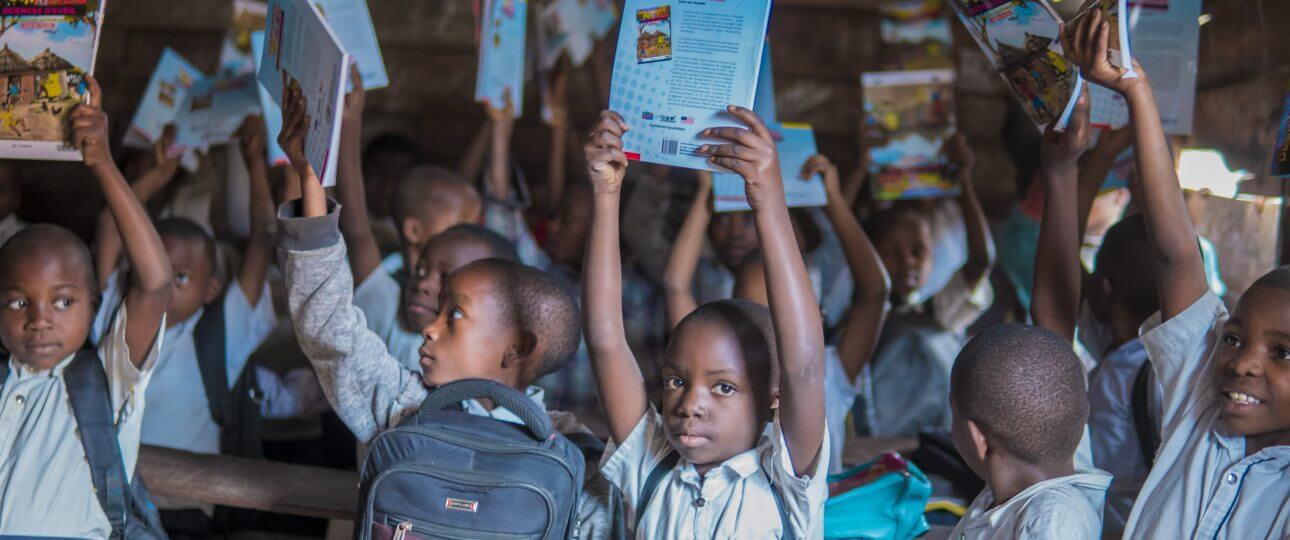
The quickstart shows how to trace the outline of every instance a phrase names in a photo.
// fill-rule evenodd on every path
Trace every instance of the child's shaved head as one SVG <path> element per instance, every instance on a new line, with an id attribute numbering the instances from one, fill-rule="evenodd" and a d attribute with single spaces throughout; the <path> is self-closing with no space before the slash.
<path id="1" fill-rule="evenodd" d="M 0 250 L 0 306 L 0 342 L 18 361 L 38 369 L 48 369 L 69 356 L 85 344 L 98 302 L 98 289 L 90 251 L 81 239 L 66 229 L 49 224 L 36 224 L 14 235 Z"/>
<path id="2" fill-rule="evenodd" d="M 435 237 L 431 239 L 431 243 L 449 239 L 473 242 L 486 248 L 489 258 L 498 258 L 513 261 L 518 261 L 518 255 L 513 244 L 500 235 L 482 226 L 471 223 L 464 223 L 450 227 Z"/>
<path id="3" fill-rule="evenodd" d="M 704 304 L 686 316 L 677 326 L 675 333 L 680 334 L 688 325 L 704 323 L 724 325 L 734 333 L 739 342 L 750 373 L 758 390 L 768 396 L 772 385 L 772 374 L 777 368 L 778 364 L 776 339 L 772 318 L 768 307 L 743 298 L 733 298 Z M 759 255 L 744 258 L 747 262 L 754 265 L 760 264 L 764 259 Z"/>
<path id="4" fill-rule="evenodd" d="M 88 290 L 97 293 L 97 280 L 95 276 L 92 254 L 84 241 L 69 230 L 52 224 L 34 224 L 17 233 L 0 248 L 0 288 L 12 283 L 17 261 L 56 258 L 72 265 L 81 271 L 82 282 Z"/>
<path id="5" fill-rule="evenodd" d="M 218 259 L 216 240 L 202 226 L 186 218 L 167 218 L 156 221 L 155 226 L 165 248 L 173 271 L 172 289 L 167 309 L 167 325 L 172 326 L 186 321 L 195 316 L 202 307 L 214 301 L 221 290 L 223 281 L 218 270 Z"/>
<path id="6" fill-rule="evenodd" d="M 217 246 L 214 238 L 202 226 L 191 220 L 184 218 L 173 217 L 157 220 L 154 224 L 159 236 L 164 239 L 168 238 L 190 242 L 201 246 L 201 251 L 205 254 L 213 272 L 217 259 Z"/>
<path id="7" fill-rule="evenodd" d="M 419 165 L 408 171 L 399 181 L 394 190 L 390 206 L 392 215 L 402 234 L 404 221 L 411 219 L 425 222 L 430 230 L 423 233 L 426 239 L 458 223 L 473 221 L 480 213 L 482 205 L 478 191 L 454 172 L 442 167 L 431 165 Z"/>
<path id="8" fill-rule="evenodd" d="M 996 444 L 1018 459 L 1036 465 L 1059 463 L 1072 457 L 1082 436 L 1089 409 L 1083 373 L 1071 344 L 1052 332 L 1041 327 L 1008 323 L 988 329 L 970 341 L 955 360 L 951 376 L 951 400 L 954 406 L 955 424 L 972 421 Z"/>
<path id="9" fill-rule="evenodd" d="M 1256 280 L 1249 290 L 1267 288 L 1290 292 L 1290 266 L 1281 266 L 1270 271 Z"/>
<path id="10" fill-rule="evenodd" d="M 581 337 L 579 311 L 571 295 L 540 270 L 504 259 L 489 259 L 479 262 L 501 274 L 502 280 L 500 291 L 510 315 L 519 328 L 533 332 L 538 338 L 538 377 L 552 373 L 564 367 L 577 351 Z"/>

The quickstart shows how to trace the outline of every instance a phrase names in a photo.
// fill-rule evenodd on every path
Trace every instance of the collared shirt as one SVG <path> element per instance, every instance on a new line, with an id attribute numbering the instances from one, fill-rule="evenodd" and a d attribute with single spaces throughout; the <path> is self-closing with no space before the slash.
<path id="1" fill-rule="evenodd" d="M 1097 469 L 1078 469 L 1075 474 L 1047 480 L 1032 485 L 996 507 L 991 489 L 987 487 L 973 502 L 950 536 L 951 540 L 986 539 L 1101 539 L 1103 503 L 1111 479 L 1110 475 Z"/>
<path id="2" fill-rule="evenodd" d="M 827 426 L 832 436 L 828 447 L 830 464 L 829 473 L 837 473 L 842 471 L 844 466 L 842 456 L 848 431 L 847 420 L 857 399 L 857 381 L 849 380 L 836 347 L 828 345 L 825 350 L 825 409 Z"/>
<path id="3" fill-rule="evenodd" d="M 82 538 L 107 538 L 112 529 L 95 494 L 90 470 L 62 375 L 74 356 L 69 356 L 48 371 L 33 371 L 11 356 L 0 368 L 9 370 L 9 375 L 0 390 L 0 535 L 19 535 Z M 132 478 L 137 460 L 146 392 L 164 340 L 164 316 L 152 347 L 139 369 L 132 363 L 126 339 L 126 308 L 122 304 L 98 350 L 109 384 L 109 393 L 119 431 L 118 437 L 127 478 Z"/>
<path id="4" fill-rule="evenodd" d="M 399 318 L 402 288 L 392 275 L 379 268 L 370 273 L 353 292 L 354 305 L 362 311 L 366 318 L 367 327 L 379 337 L 386 345 L 390 354 L 397 359 L 403 368 L 417 374 L 422 372 L 419 349 L 424 344 L 424 337 L 419 333 L 405 329 Z"/>
<path id="5" fill-rule="evenodd" d="M 1181 313 L 1162 323 L 1159 313 L 1144 325 L 1143 339 L 1162 393 L 1161 444 L 1154 466 L 1143 487 L 1126 525 L 1125 538 L 1174 538 L 1211 539 L 1290 538 L 1290 446 L 1272 446 L 1246 457 L 1246 438 L 1229 430 L 1222 419 L 1213 352 L 1223 325 L 1230 316 L 1221 299 L 1211 291 Z"/>
<path id="6" fill-rule="evenodd" d="M 796 476 L 777 417 L 755 448 L 730 458 L 701 477 L 693 465 L 681 458 L 675 469 L 663 477 L 646 508 L 638 508 L 644 484 L 649 474 L 673 450 L 664 433 L 661 415 L 651 407 L 626 439 L 620 445 L 610 444 L 602 459 L 601 474 L 622 492 L 630 523 L 638 511 L 644 513 L 634 537 L 643 539 L 664 538 L 781 538 L 785 526 L 793 527 L 796 538 L 822 538 L 824 502 L 828 494 L 827 478 L 828 456 L 822 453 L 810 474 Z M 772 488 L 781 494 L 790 523 L 782 523 Z M 827 428 L 823 448 L 829 447 Z"/>
<path id="7" fill-rule="evenodd" d="M 1141 339 L 1135 339 L 1110 352 L 1089 375 L 1089 429 L 1095 466 L 1114 476 L 1108 491 L 1104 519 L 1104 529 L 1111 535 L 1118 538 L 1122 533 L 1129 513 L 1150 469 L 1143 457 L 1140 438 L 1135 419 L 1134 385 L 1139 372 L 1147 361 L 1147 351 Z M 1159 430 L 1160 392 L 1150 384 L 1148 391 L 1147 417 L 1152 419 L 1150 429 Z"/>

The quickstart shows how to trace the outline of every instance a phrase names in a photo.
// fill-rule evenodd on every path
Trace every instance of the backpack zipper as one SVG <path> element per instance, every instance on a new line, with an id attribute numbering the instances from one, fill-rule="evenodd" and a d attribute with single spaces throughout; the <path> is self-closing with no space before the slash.
<path id="1" fill-rule="evenodd" d="M 405 537 L 408 531 L 412 529 L 412 524 L 408 522 L 404 521 L 398 523 L 395 530 L 392 540 L 404 540 Z"/>
<path id="2" fill-rule="evenodd" d="M 372 515 L 375 499 L 372 495 L 376 490 L 380 482 L 392 474 L 401 473 L 412 473 L 464 484 L 479 483 L 487 484 L 491 488 L 519 489 L 536 494 L 545 504 L 549 516 L 556 516 L 556 503 L 550 493 L 527 484 L 507 481 L 494 475 L 475 472 L 471 473 L 459 473 L 421 464 L 405 464 L 395 466 L 387 469 L 378 475 L 372 482 L 369 488 L 368 499 L 365 503 L 367 515 Z M 549 536 L 555 523 L 549 525 L 543 533 L 543 537 Z M 400 520 L 399 526 L 406 524 L 410 528 L 414 525 L 404 520 Z M 369 525 L 366 531 L 365 538 L 370 538 L 371 530 Z M 573 507 L 573 511 L 577 512 L 577 507 Z M 396 536 L 394 540 L 398 540 L 396 529 Z"/>

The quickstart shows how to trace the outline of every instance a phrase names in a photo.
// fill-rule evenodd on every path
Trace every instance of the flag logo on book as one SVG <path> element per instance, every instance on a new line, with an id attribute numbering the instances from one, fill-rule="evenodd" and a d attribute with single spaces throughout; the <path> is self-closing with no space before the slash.
<path id="1" fill-rule="evenodd" d="M 640 115 L 643 120 L 650 121 L 654 119 L 654 114 L 651 112 L 644 112 Z"/>
<path id="2" fill-rule="evenodd" d="M 695 123 L 695 119 L 692 117 L 683 116 L 679 119 L 681 119 L 681 123 L 687 125 L 692 125 Z"/>

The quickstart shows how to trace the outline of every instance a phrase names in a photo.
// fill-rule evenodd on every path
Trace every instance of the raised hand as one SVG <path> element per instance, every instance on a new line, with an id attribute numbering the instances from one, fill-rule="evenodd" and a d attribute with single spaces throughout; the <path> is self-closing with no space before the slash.
<path id="1" fill-rule="evenodd" d="M 99 84 L 93 76 L 86 75 L 90 96 L 90 104 L 79 104 L 70 116 L 71 144 L 82 152 L 84 165 L 93 168 L 113 164 L 109 142 L 108 116 L 101 108 L 102 94 Z"/>
<path id="2" fill-rule="evenodd" d="M 353 89 L 345 95 L 342 116 L 343 123 L 349 123 L 357 120 L 361 120 L 365 106 L 365 91 L 361 74 L 356 63 L 351 63 L 349 71 L 350 75 L 350 79 Z"/>
<path id="3" fill-rule="evenodd" d="M 249 162 L 256 158 L 264 159 L 267 152 L 266 142 L 267 138 L 267 132 L 262 115 L 252 115 L 246 117 L 241 125 L 235 133 L 238 140 L 240 149 L 245 160 Z"/>
<path id="4" fill-rule="evenodd" d="M 1092 129 L 1090 125 L 1090 105 L 1086 84 L 1080 90 L 1080 94 L 1066 130 L 1057 131 L 1054 124 L 1049 126 L 1044 134 L 1041 149 L 1041 166 L 1049 170 L 1073 170 L 1077 165 L 1080 158 L 1089 147 L 1092 135 Z M 1047 179 L 1054 175 L 1045 175 Z"/>
<path id="5" fill-rule="evenodd" d="M 709 128 L 701 132 L 701 136 L 728 141 L 722 144 L 703 144 L 697 150 L 696 154 L 709 156 L 709 163 L 735 172 L 744 178 L 747 199 L 752 209 L 756 210 L 770 204 L 784 204 L 783 182 L 779 168 L 778 154 L 770 132 L 758 116 L 750 110 L 730 104 L 727 111 L 750 127 L 749 128 L 727 127 Z"/>
<path id="6" fill-rule="evenodd" d="M 167 124 L 163 129 L 162 135 L 153 146 L 153 157 L 155 165 L 159 166 L 178 161 L 182 154 L 178 149 L 175 141 L 176 137 L 176 128 L 174 124 Z"/>
<path id="7" fill-rule="evenodd" d="M 837 167 L 825 156 L 820 153 L 809 158 L 803 166 L 800 176 L 802 180 L 808 180 L 813 174 L 820 174 L 823 179 L 827 197 L 830 200 L 840 199 L 842 196 L 840 177 Z"/>
<path id="8" fill-rule="evenodd" d="M 603 111 L 598 120 L 585 139 L 583 149 L 587 165 L 587 174 L 595 193 L 617 193 L 621 188 L 628 161 L 623 149 L 622 135 L 629 129 L 621 115 L 612 111 Z"/>
<path id="9" fill-rule="evenodd" d="M 307 102 L 301 91 L 297 82 L 284 73 L 283 78 L 284 95 L 282 101 L 283 117 L 284 121 L 278 140 L 280 146 L 286 154 L 293 167 L 300 169 L 308 166 L 307 160 L 304 149 L 307 138 L 311 120 L 307 114 Z"/>
<path id="10" fill-rule="evenodd" d="M 1134 61 L 1134 71 L 1139 75 L 1134 78 L 1122 78 L 1125 71 L 1112 64 L 1108 51 L 1111 28 L 1100 10 L 1094 10 L 1086 16 L 1070 31 L 1063 25 L 1059 33 L 1065 56 L 1080 68 L 1081 74 L 1086 79 L 1124 95 L 1137 86 L 1147 84 L 1146 74 Z"/>

